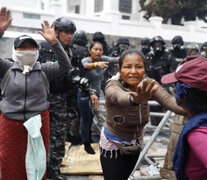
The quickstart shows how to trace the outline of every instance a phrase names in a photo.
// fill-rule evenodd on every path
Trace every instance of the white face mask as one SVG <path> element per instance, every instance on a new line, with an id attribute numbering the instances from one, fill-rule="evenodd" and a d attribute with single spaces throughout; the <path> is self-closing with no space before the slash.
<path id="1" fill-rule="evenodd" d="M 37 61 L 39 54 L 38 50 L 31 50 L 17 51 L 14 49 L 13 48 L 12 56 L 13 60 L 23 65 L 33 66 L 36 61 Z"/>
<path id="2" fill-rule="evenodd" d="M 23 65 L 24 69 L 24 74 L 28 72 L 32 69 L 34 65 L 37 60 L 39 55 L 39 51 L 37 50 L 32 50 L 16 51 L 13 47 L 12 55 L 12 59 L 22 65 Z"/>

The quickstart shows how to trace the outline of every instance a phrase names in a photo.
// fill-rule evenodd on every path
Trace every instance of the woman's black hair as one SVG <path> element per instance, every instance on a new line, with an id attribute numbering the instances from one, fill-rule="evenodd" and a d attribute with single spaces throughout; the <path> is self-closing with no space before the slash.
<path id="1" fill-rule="evenodd" d="M 124 58 L 128 55 L 131 54 L 135 54 L 141 57 L 143 60 L 144 66 L 146 71 L 146 65 L 145 60 L 146 62 L 144 54 L 140 51 L 133 49 L 129 49 L 131 50 L 127 50 L 122 53 L 119 59 L 119 67 L 120 71 L 123 63 Z"/>
<path id="2" fill-rule="evenodd" d="M 195 88 L 192 88 L 187 91 L 187 92 L 185 101 L 195 107 L 201 112 L 207 111 L 207 92 L 205 91 L 200 90 Z"/>
<path id="3" fill-rule="evenodd" d="M 97 44 L 100 44 L 103 48 L 103 45 L 99 42 L 95 41 L 94 43 L 93 41 L 89 47 L 89 51 L 90 50 Z"/>

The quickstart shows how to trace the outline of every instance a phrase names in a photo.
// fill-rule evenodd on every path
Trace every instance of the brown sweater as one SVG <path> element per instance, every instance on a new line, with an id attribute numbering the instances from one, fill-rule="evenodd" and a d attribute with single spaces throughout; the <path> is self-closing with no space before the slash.
<path id="1" fill-rule="evenodd" d="M 117 80 L 110 80 L 107 84 L 105 90 L 106 115 L 106 120 L 105 125 L 109 132 L 114 135 L 120 138 L 130 140 L 139 138 L 142 134 L 143 129 L 149 119 L 149 108 L 147 102 L 141 104 L 137 106 L 130 104 L 129 99 L 129 90 L 123 87 L 122 83 Z M 159 87 L 155 94 L 154 93 L 153 99 L 159 103 L 163 106 L 179 115 L 185 115 L 185 111 L 176 104 L 175 98 L 171 95 L 159 85 Z"/>

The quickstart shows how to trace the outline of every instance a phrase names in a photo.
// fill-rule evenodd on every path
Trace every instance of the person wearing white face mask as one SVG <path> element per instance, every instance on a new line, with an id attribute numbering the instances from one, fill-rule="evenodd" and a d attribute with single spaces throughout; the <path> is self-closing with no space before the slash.
<path id="1" fill-rule="evenodd" d="M 14 45 L 12 51 L 12 59 L 18 63 L 23 67 L 23 74 L 29 73 L 30 69 L 31 71 L 33 67 L 38 58 L 39 54 L 39 52 L 37 49 L 38 45 L 37 44 L 31 37 L 26 35 L 23 35 L 15 39 Z"/>
<path id="2" fill-rule="evenodd" d="M 49 114 L 48 89 L 49 91 L 48 81 L 50 81 L 66 72 L 71 66 L 70 60 L 57 39 L 55 34 L 54 25 L 51 27 L 47 20 L 42 23 L 42 31 L 39 32 L 51 45 L 57 56 L 58 61 L 54 63 L 42 63 L 36 62 L 38 58 L 38 46 L 36 42 L 32 37 L 25 35 L 16 38 L 13 46 L 12 55 L 13 62 L 0 58 L 0 78 L 2 78 L 2 93 L 3 97 L 0 103 L 0 108 L 2 112 L 0 118 L 0 160 L 1 180 L 10 179 L 22 180 L 31 179 L 39 180 L 42 179 L 46 180 L 46 161 L 48 156 L 50 131 L 49 126 Z M 12 21 L 10 13 L 5 6 L 0 9 L 0 37 L 1 37 Z"/>

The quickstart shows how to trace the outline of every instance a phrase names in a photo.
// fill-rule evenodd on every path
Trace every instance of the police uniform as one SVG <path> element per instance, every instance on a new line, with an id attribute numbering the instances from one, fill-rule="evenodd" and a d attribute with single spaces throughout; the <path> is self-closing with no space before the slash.
<path id="1" fill-rule="evenodd" d="M 66 73 L 62 76 L 57 78 L 50 82 L 50 92 L 49 96 L 50 108 L 50 150 L 48 164 L 47 175 L 48 177 L 48 174 L 53 174 L 53 176 L 56 172 L 58 176 L 60 173 L 60 168 L 65 152 L 65 143 L 67 127 L 68 127 L 70 123 L 70 119 L 68 111 L 68 94 L 70 94 L 69 88 L 70 89 L 71 89 L 70 85 L 67 80 L 67 73 Z M 48 61 L 54 62 L 57 60 L 55 55 L 50 45 L 50 44 L 45 41 L 44 41 L 40 43 L 40 57 L 39 61 L 42 63 L 45 63 L 41 60 L 45 59 Z M 66 52 L 70 59 L 72 59 L 72 51 L 71 47 L 67 46 L 68 47 L 65 46 L 64 48 Z"/>
<path id="2" fill-rule="evenodd" d="M 146 56 L 147 73 L 148 77 L 155 79 L 155 80 L 161 84 L 161 78 L 162 76 L 171 72 L 171 64 L 174 60 L 170 53 L 171 52 L 166 49 L 163 49 L 163 51 L 161 53 L 157 54 L 154 53 L 154 51 L 150 51 Z M 152 125 L 158 125 L 161 120 L 161 118 L 159 117 L 151 117 L 151 121 Z M 154 107 L 150 107 L 150 111 L 157 112 L 163 112 L 163 108 L 158 106 L 152 106 Z M 161 85 L 167 90 L 168 90 L 168 85 Z"/>
<path id="3" fill-rule="evenodd" d="M 67 137 L 69 141 L 73 144 L 77 144 L 80 143 L 80 136 L 79 132 L 80 126 L 80 114 L 77 101 L 78 86 L 75 84 L 74 83 L 73 88 L 70 89 L 70 93 L 68 95 L 68 110 L 71 122 L 69 128 L 67 132 Z M 73 44 L 72 49 L 73 57 L 71 62 L 73 67 L 74 67 L 77 69 L 76 74 L 77 72 L 77 76 L 83 77 L 84 75 L 85 70 L 81 62 L 82 59 L 89 56 L 88 48 L 77 44 Z"/>

